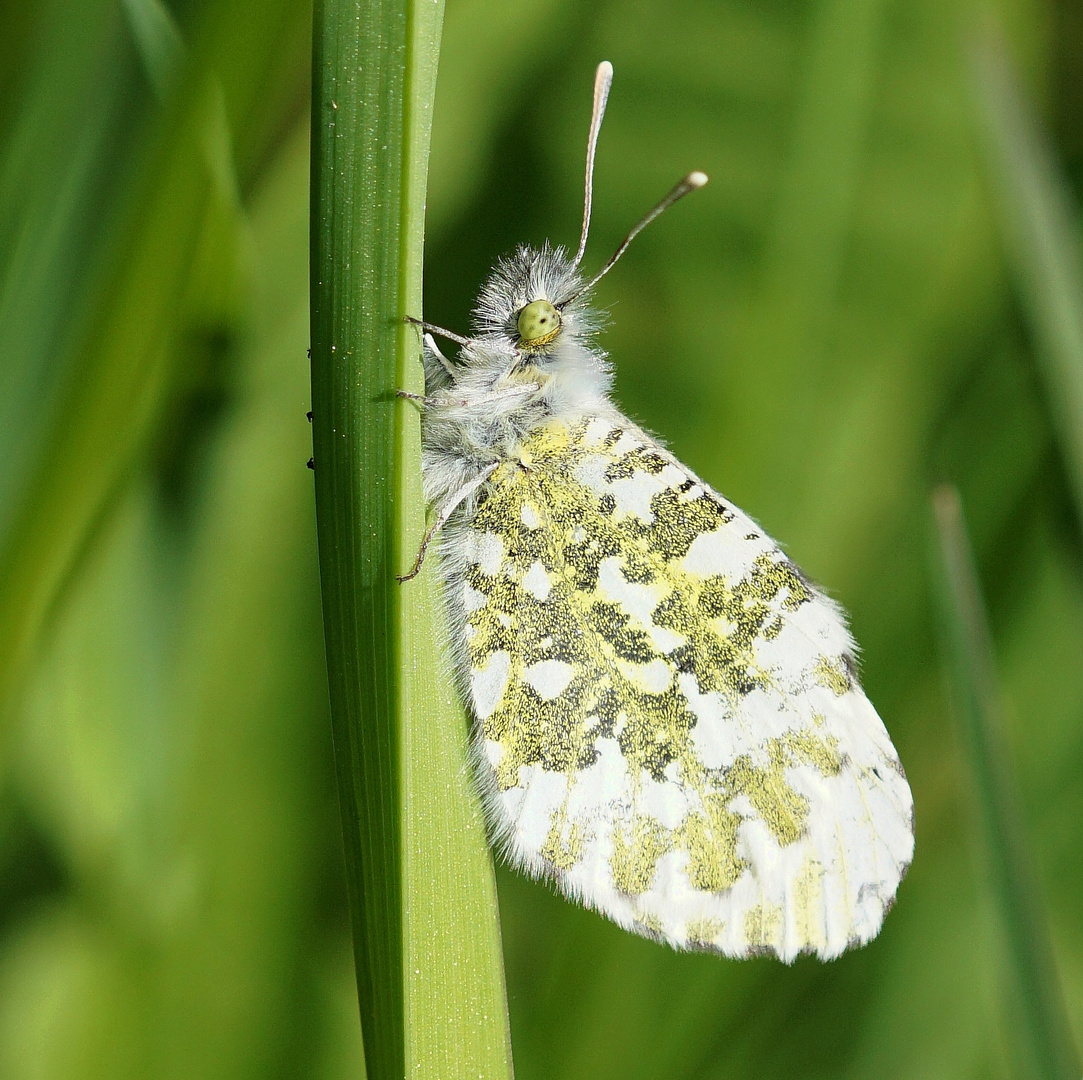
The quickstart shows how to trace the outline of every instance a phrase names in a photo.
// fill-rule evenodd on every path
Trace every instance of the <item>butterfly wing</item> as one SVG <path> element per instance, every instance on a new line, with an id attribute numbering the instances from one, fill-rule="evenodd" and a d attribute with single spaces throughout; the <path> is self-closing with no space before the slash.
<path id="1" fill-rule="evenodd" d="M 444 554 L 460 673 L 477 722 L 475 736 L 489 822 L 512 862 L 628 928 L 684 948 L 704 948 L 737 957 L 769 951 L 788 961 L 803 951 L 830 958 L 875 936 L 913 853 L 912 797 L 890 737 L 853 676 L 853 644 L 839 609 L 809 584 L 766 535 L 631 423 L 616 415 L 545 427 L 525 441 L 519 461 L 502 464 L 474 513 L 449 529 Z"/>

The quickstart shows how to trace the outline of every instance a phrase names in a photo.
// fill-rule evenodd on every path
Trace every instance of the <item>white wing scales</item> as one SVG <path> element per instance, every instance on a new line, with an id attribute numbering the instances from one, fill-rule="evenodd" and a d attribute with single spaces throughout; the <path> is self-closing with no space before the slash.
<path id="1" fill-rule="evenodd" d="M 443 542 L 452 625 L 462 630 L 455 648 L 473 711 L 489 822 L 513 862 L 626 927 L 684 948 L 710 949 L 737 957 L 769 951 L 788 961 L 803 951 L 831 958 L 876 935 L 913 852 L 912 797 L 888 733 L 851 673 L 853 644 L 838 608 L 809 585 L 757 525 L 710 490 L 642 432 L 623 419 L 593 418 L 570 428 L 557 421 L 528 438 L 519 461 L 504 463 L 493 476 L 473 516 L 450 524 Z"/>

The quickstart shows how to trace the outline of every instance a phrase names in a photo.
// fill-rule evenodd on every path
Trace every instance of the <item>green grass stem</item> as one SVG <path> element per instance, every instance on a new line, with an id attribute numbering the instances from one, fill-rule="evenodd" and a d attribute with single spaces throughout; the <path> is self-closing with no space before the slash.
<path id="1" fill-rule="evenodd" d="M 329 685 L 366 1061 L 369 1079 L 511 1077 L 511 1061 L 493 868 L 469 774 L 465 723 L 444 660 L 441 608 L 431 564 L 407 586 L 394 578 L 411 565 L 426 524 L 420 477 L 420 420 L 415 406 L 396 400 L 395 389 L 421 390 L 420 340 L 403 316 L 421 314 L 422 253 L 428 149 L 442 13 L 440 0 L 319 0 L 315 7 L 312 124 L 312 363 L 316 501 Z"/>

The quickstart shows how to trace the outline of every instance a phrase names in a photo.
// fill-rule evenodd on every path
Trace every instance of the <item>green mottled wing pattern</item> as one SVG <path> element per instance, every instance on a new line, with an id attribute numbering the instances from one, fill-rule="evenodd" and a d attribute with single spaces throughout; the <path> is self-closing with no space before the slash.
<path id="1" fill-rule="evenodd" d="M 735 957 L 768 950 L 787 960 L 804 951 L 830 957 L 875 935 L 913 853 L 912 800 L 901 766 L 883 725 L 853 676 L 853 644 L 838 608 L 812 587 L 757 525 L 718 496 L 634 425 L 616 415 L 552 423 L 532 434 L 486 483 L 474 512 L 451 525 L 444 543 L 461 673 L 473 712 L 490 823 L 513 861 L 627 927 L 683 947 L 712 949 Z"/>

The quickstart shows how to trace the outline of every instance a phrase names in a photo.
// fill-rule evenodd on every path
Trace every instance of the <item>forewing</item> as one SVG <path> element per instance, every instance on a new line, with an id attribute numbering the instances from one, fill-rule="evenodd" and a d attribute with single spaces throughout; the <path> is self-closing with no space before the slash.
<path id="1" fill-rule="evenodd" d="M 715 949 L 733 957 L 768 951 L 788 960 L 805 950 L 830 958 L 876 934 L 913 852 L 912 798 L 888 733 L 854 678 L 852 642 L 838 607 L 812 587 L 757 525 L 699 481 L 639 429 L 617 417 L 548 426 L 526 441 L 521 460 L 500 466 L 475 514 L 447 537 L 450 601 L 461 628 L 460 664 L 475 717 L 490 821 L 513 861 L 626 927 L 681 947 Z"/>

